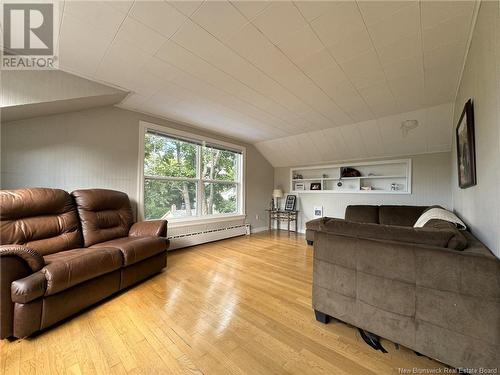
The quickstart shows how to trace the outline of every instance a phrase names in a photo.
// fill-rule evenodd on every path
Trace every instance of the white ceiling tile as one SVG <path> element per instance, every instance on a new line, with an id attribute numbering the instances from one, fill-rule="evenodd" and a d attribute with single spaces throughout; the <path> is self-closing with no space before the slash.
<path id="1" fill-rule="evenodd" d="M 411 5 L 406 6 L 379 22 L 369 25 L 368 29 L 372 39 L 377 46 L 381 46 L 394 43 L 403 37 L 418 34 L 420 31 L 420 11 L 417 3 L 411 3 Z"/>
<path id="2" fill-rule="evenodd" d="M 309 25 L 304 28 L 291 33 L 289 37 L 285 38 L 278 46 L 292 61 L 296 62 L 302 60 L 308 56 L 315 55 L 319 52 L 324 49 L 323 45 Z"/>
<path id="3" fill-rule="evenodd" d="M 444 105 L 432 107 L 425 110 L 425 118 L 427 129 L 427 143 L 429 147 L 441 147 L 444 145 L 450 145 L 452 140 L 453 126 L 453 105 L 449 103 Z"/>
<path id="4" fill-rule="evenodd" d="M 295 63 L 307 74 L 312 74 L 324 70 L 332 68 L 332 69 L 336 69 L 342 73 L 341 69 L 335 61 L 330 54 L 328 50 L 324 48 L 311 55 L 305 56 L 296 60 Z"/>
<path id="5" fill-rule="evenodd" d="M 419 77 L 417 78 L 423 77 L 423 61 L 421 56 L 417 56 L 413 57 L 405 58 L 383 66 L 384 71 L 386 76 L 388 80 L 394 80 L 401 77 L 410 76 Z"/>
<path id="6" fill-rule="evenodd" d="M 465 52 L 465 41 L 461 41 L 456 43 L 445 45 L 430 51 L 424 51 L 424 64 L 426 71 L 435 68 L 443 68 L 447 67 L 455 72 L 456 72 L 456 69 L 460 69 L 462 65 Z"/>
<path id="7" fill-rule="evenodd" d="M 108 1 L 107 4 L 112 7 L 116 10 L 122 13 L 127 14 L 134 2 L 135 1 L 114 0 L 116 1 Z"/>
<path id="8" fill-rule="evenodd" d="M 115 40 L 123 40 L 132 44 L 149 54 L 154 54 L 166 40 L 166 38 L 157 32 L 130 17 L 127 17 L 121 26 Z"/>
<path id="9" fill-rule="evenodd" d="M 308 25 L 295 6 L 291 2 L 279 1 L 277 2 L 273 2 L 251 22 L 256 26 L 274 43 L 277 44 L 288 38 L 289 34 L 299 29 L 303 29 Z"/>
<path id="10" fill-rule="evenodd" d="M 311 22 L 311 25 L 325 46 L 329 47 L 338 43 L 345 39 L 347 35 L 365 28 L 365 25 L 355 2 L 333 2 L 333 5 L 337 8 L 333 12 L 325 14 Z"/>
<path id="11" fill-rule="evenodd" d="M 410 139 L 400 139 L 400 117 L 386 120 L 394 126 L 385 125 L 383 134 L 372 120 L 403 112 L 405 117 L 418 115 L 423 108 L 454 101 L 473 7 L 472 3 L 331 1 L 327 2 L 174 1 L 131 1 L 116 3 L 70 1 L 61 26 L 60 59 L 62 69 L 135 92 L 122 103 L 123 107 L 170 118 L 250 142 L 275 139 L 265 145 L 279 163 L 314 163 L 315 159 L 328 161 L 365 156 L 388 156 L 406 153 L 449 149 L 449 129 L 439 117 L 451 118 L 451 114 L 444 110 L 428 114 L 436 122 L 426 121 Z M 362 149 L 354 151 L 350 145 L 356 138 L 361 139 Z M 280 147 L 298 151 L 283 156 Z"/>
<path id="12" fill-rule="evenodd" d="M 361 88 L 375 85 L 385 81 L 385 76 L 375 51 L 371 50 L 350 60 L 345 61 L 340 64 L 344 71 L 357 88 Z"/>
<path id="13" fill-rule="evenodd" d="M 61 36 L 59 44 L 59 63 L 62 68 L 87 76 L 91 76 L 97 68 L 101 60 L 114 37 L 114 32 L 106 33 L 89 28 L 87 24 L 75 18 L 69 14 L 64 14 L 63 21 L 61 27 Z"/>
<path id="14" fill-rule="evenodd" d="M 385 152 L 384 145 L 380 131 L 376 120 L 362 122 L 357 124 L 357 127 L 361 136 L 362 143 L 365 147 L 367 154 L 371 156 L 384 156 Z"/>
<path id="15" fill-rule="evenodd" d="M 244 1 L 236 0 L 231 2 L 247 19 L 251 20 L 268 7 L 272 3 L 268 1 L 257 1 L 259 0 L 251 1 Z"/>
<path id="16" fill-rule="evenodd" d="M 424 28 L 423 33 L 423 47 L 424 51 L 429 51 L 454 42 L 461 42 L 464 46 L 467 39 L 470 28 L 472 14 L 469 13 L 465 14 L 461 14 L 453 18 L 450 18 L 443 22 L 442 22 L 431 28 Z"/>
<path id="17" fill-rule="evenodd" d="M 203 2 L 204 1 L 186 0 L 182 0 L 178 1 L 166 1 L 180 12 L 189 17 L 200 7 Z"/>
<path id="18" fill-rule="evenodd" d="M 338 128 L 344 141 L 347 146 L 346 150 L 348 158 L 356 159 L 360 159 L 366 157 L 367 153 L 359 130 L 357 126 L 348 125 L 346 126 L 342 126 Z"/>
<path id="19" fill-rule="evenodd" d="M 133 45 L 123 41 L 119 41 L 115 40 L 106 53 L 100 65 L 95 74 L 95 77 L 103 81 L 113 83 L 126 89 L 130 81 L 134 76 L 143 66 L 151 56 L 142 51 Z"/>
<path id="20" fill-rule="evenodd" d="M 364 53 L 373 49 L 372 43 L 366 29 L 363 28 L 348 34 L 341 40 L 337 43 L 330 45 L 329 48 L 332 54 L 339 63 L 350 60 Z"/>
<path id="21" fill-rule="evenodd" d="M 299 10 L 309 23 L 310 22 L 319 17 L 326 14 L 335 12 L 338 8 L 338 4 L 334 1 L 294 1 Z"/>
<path id="22" fill-rule="evenodd" d="M 162 1 L 136 1 L 133 6 L 129 14 L 132 17 L 153 29 L 168 38 L 172 36 L 186 20 L 186 17 L 172 6 Z"/>
<path id="23" fill-rule="evenodd" d="M 72 16 L 88 26 L 89 30 L 94 30 L 96 29 L 107 34 L 116 32 L 116 31 L 124 19 L 126 15 L 112 7 L 107 2 L 91 1 L 66 1 L 64 8 L 64 13 Z"/>
<path id="24" fill-rule="evenodd" d="M 474 1 L 434 1 L 421 1 L 422 15 L 422 24 L 425 29 L 434 27 L 441 23 L 445 20 L 466 14 L 472 16 L 474 5 Z"/>
<path id="25" fill-rule="evenodd" d="M 234 7 L 228 1 L 216 1 L 212 2 L 205 2 L 190 18 L 219 39 L 223 39 L 231 36 L 241 28 L 249 21 Z"/>
<path id="26" fill-rule="evenodd" d="M 395 42 L 387 45 L 381 46 L 376 45 L 376 49 L 379 56 L 380 60 L 383 65 L 387 65 L 393 63 L 402 59 L 419 56 L 421 59 L 423 54 L 422 49 L 422 40 L 420 32 L 419 33 L 404 37 L 399 39 Z"/>
<path id="27" fill-rule="evenodd" d="M 366 1 L 357 1 L 359 7 L 365 21 L 367 25 L 372 25 L 380 22 L 387 19 L 391 18 L 393 14 L 398 12 L 402 10 L 403 8 L 416 5 L 416 1 L 397 0 L 393 1 L 377 1 L 370 0 Z"/>

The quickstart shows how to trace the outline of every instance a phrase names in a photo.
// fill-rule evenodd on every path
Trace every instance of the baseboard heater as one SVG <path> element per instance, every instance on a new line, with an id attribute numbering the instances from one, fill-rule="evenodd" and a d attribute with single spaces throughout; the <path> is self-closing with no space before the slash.
<path id="1" fill-rule="evenodd" d="M 201 244 L 244 235 L 250 234 L 250 224 L 244 224 L 243 225 L 239 225 L 220 228 L 180 234 L 169 237 L 170 243 L 169 250 L 172 250 L 187 247 Z"/>

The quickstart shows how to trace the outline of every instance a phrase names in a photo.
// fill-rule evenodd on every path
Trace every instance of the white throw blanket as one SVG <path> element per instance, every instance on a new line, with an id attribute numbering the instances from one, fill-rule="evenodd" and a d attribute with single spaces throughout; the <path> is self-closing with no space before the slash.
<path id="1" fill-rule="evenodd" d="M 466 226 L 462 220 L 456 216 L 453 212 L 440 208 L 432 208 L 422 214 L 419 218 L 414 225 L 415 228 L 422 227 L 430 220 L 434 219 L 438 219 L 447 221 L 455 224 L 459 230 L 465 230 Z"/>

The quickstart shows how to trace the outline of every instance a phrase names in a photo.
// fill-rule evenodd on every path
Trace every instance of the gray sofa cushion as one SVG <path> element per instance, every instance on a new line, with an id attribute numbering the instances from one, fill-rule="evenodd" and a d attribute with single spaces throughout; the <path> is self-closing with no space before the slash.
<path id="1" fill-rule="evenodd" d="M 346 207 L 345 216 L 345 220 L 353 222 L 364 223 L 368 223 L 379 224 L 379 206 L 369 205 L 350 205 Z"/>
<path id="2" fill-rule="evenodd" d="M 450 248 L 461 251 L 467 247 L 467 240 L 464 235 L 462 235 L 461 231 L 457 229 L 453 223 L 443 220 L 436 219 L 432 219 L 427 222 L 423 227 L 423 228 L 440 230 L 449 231 L 454 233 L 453 237 L 449 241 L 447 247 Z"/>
<path id="3" fill-rule="evenodd" d="M 445 248 L 452 246 L 457 246 L 459 243 L 454 239 L 456 234 L 455 231 L 446 229 L 424 228 L 403 227 L 391 225 L 355 223 L 339 219 L 329 219 L 320 223 L 319 230 L 323 232 L 353 237 L 377 240 L 392 241 L 418 244 Z"/>
<path id="4" fill-rule="evenodd" d="M 410 226 L 412 227 L 421 215 L 427 208 L 427 206 L 408 206 L 388 205 L 384 205 L 379 207 L 379 223 L 385 225 L 406 226 Z"/>

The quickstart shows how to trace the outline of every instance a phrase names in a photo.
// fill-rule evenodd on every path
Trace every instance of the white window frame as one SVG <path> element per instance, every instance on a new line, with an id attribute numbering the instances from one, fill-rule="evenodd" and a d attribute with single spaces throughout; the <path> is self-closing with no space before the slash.
<path id="1" fill-rule="evenodd" d="M 144 145 L 146 133 L 151 130 L 169 136 L 181 138 L 216 145 L 222 148 L 226 147 L 230 150 L 238 150 L 241 154 L 238 175 L 240 181 L 236 181 L 237 191 L 238 196 L 237 201 L 238 208 L 237 213 L 208 215 L 201 215 L 201 201 L 197 199 L 197 215 L 195 216 L 168 219 L 170 224 L 181 226 L 188 225 L 191 223 L 201 224 L 222 221 L 230 221 L 238 219 L 245 219 L 246 215 L 245 206 L 245 182 L 246 160 L 246 149 L 245 147 L 216 139 L 199 135 L 192 133 L 151 123 L 144 121 L 140 121 L 139 128 L 139 140 L 138 163 L 137 208 L 139 220 L 144 220 L 144 160 L 145 154 Z M 164 179 L 173 180 L 188 180 L 197 182 L 197 198 L 200 197 L 201 183 L 210 182 L 235 183 L 234 181 L 208 180 L 199 175 L 198 166 L 196 178 L 183 178 L 169 177 Z M 197 155 L 198 160 L 200 155 Z"/>

